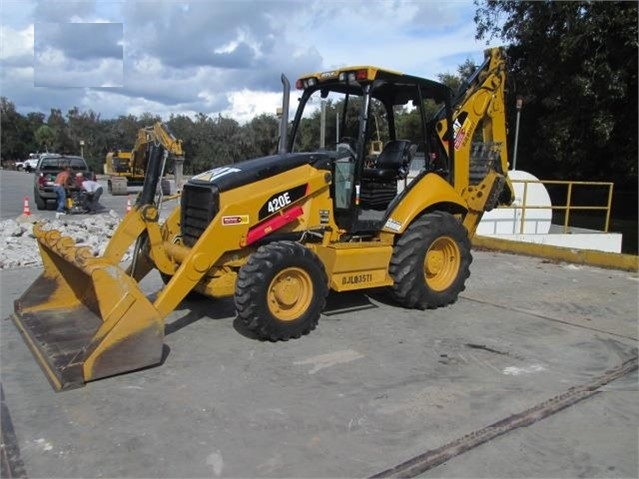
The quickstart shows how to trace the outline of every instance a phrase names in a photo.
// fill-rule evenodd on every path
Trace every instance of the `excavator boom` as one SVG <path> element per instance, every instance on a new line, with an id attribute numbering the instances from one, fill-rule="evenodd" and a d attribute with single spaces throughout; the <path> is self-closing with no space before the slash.
<path id="1" fill-rule="evenodd" d="M 121 195 L 128 194 L 128 185 L 141 185 L 144 180 L 151 145 L 161 145 L 168 154 L 174 159 L 183 160 L 184 154 L 181 140 L 175 138 L 164 123 L 157 122 L 152 125 L 142 128 L 138 131 L 133 149 L 128 151 L 111 152 L 107 154 L 105 165 L 105 173 L 109 175 L 108 184 L 109 192 L 114 195 Z"/>
<path id="2" fill-rule="evenodd" d="M 131 167 L 132 171 L 137 171 L 143 174 L 146 168 L 146 164 L 148 160 L 148 156 L 147 152 L 150 144 L 160 144 L 171 156 L 183 157 L 182 141 L 175 138 L 173 134 L 169 131 L 165 124 L 161 122 L 157 122 L 151 126 L 140 129 L 137 136 L 136 141 L 131 153 Z"/>

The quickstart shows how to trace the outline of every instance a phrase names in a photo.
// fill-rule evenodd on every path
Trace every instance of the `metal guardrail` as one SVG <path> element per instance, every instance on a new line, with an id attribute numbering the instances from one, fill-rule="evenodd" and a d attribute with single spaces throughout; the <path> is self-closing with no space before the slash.
<path id="1" fill-rule="evenodd" d="M 512 184 L 520 183 L 524 184 L 523 196 L 521 205 L 511 205 L 506 207 L 499 207 L 505 209 L 519 209 L 522 211 L 521 216 L 520 233 L 524 232 L 524 223 L 527 210 L 542 209 L 560 210 L 565 212 L 564 217 L 563 232 L 568 233 L 571 212 L 576 210 L 589 211 L 605 211 L 605 215 L 604 234 L 609 232 L 612 199 L 614 183 L 610 182 L 578 181 L 560 180 L 511 180 Z M 536 183 L 544 185 L 563 185 L 567 187 L 566 196 L 566 201 L 564 205 L 557 205 L 545 206 L 541 205 L 527 206 L 528 185 L 532 183 Z M 608 187 L 606 206 L 590 205 L 572 205 L 574 186 L 581 187 Z"/>

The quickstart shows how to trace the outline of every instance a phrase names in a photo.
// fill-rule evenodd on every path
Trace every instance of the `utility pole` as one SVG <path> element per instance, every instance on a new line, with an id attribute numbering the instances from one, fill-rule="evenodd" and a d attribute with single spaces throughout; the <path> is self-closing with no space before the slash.
<path id="1" fill-rule="evenodd" d="M 520 94 L 516 98 L 516 109 L 517 111 L 516 120 L 515 139 L 513 155 L 513 163 L 512 170 L 516 170 L 517 157 L 518 143 L 519 132 L 520 120 L 520 116 L 523 103 L 523 98 Z"/>

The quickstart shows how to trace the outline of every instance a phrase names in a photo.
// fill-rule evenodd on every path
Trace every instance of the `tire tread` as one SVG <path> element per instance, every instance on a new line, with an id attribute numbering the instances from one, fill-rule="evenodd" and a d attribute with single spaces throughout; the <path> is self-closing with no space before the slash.
<path id="1" fill-rule="evenodd" d="M 324 308 L 328 291 L 328 280 L 322 263 L 312 251 L 298 243 L 290 241 L 278 241 L 261 246 L 240 269 L 236 283 L 235 302 L 238 315 L 248 329 L 257 334 L 260 338 L 272 341 L 284 341 L 305 335 L 316 328 L 321 312 Z M 291 266 L 304 267 L 313 280 L 314 289 L 311 304 L 299 320 L 289 322 L 280 322 L 272 316 L 265 302 L 267 288 L 275 275 L 283 268 Z"/>
<path id="2" fill-rule="evenodd" d="M 472 260 L 470 249 L 470 241 L 463 226 L 456 218 L 447 212 L 435 211 L 421 216 L 411 224 L 397 241 L 395 245 L 389 268 L 389 272 L 394 281 L 391 291 L 392 297 L 405 308 L 432 309 L 447 305 L 456 301 L 459 293 L 465 289 L 465 282 L 471 273 L 469 267 Z M 442 292 L 432 291 L 427 285 L 423 278 L 423 265 L 425 253 L 434 240 L 443 235 L 449 235 L 457 241 L 462 256 L 459 273 L 451 287 Z"/>

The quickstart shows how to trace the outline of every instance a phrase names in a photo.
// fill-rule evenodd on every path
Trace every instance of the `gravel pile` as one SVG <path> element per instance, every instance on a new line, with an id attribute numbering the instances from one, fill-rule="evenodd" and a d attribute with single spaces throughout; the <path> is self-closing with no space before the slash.
<path id="1" fill-rule="evenodd" d="M 37 242 L 32 232 L 34 223 L 41 222 L 45 230 L 55 229 L 60 231 L 62 235 L 71 237 L 75 240 L 77 245 L 90 247 L 94 255 L 98 256 L 102 255 L 109 240 L 120 222 L 121 218 L 115 211 L 111 210 L 107 213 L 76 220 L 73 215 L 53 220 L 44 219 L 35 214 L 28 216 L 22 215 L 15 219 L 4 220 L 0 221 L 0 269 L 10 269 L 41 266 L 42 262 Z M 131 250 L 125 256 L 123 260 L 130 259 Z"/>

